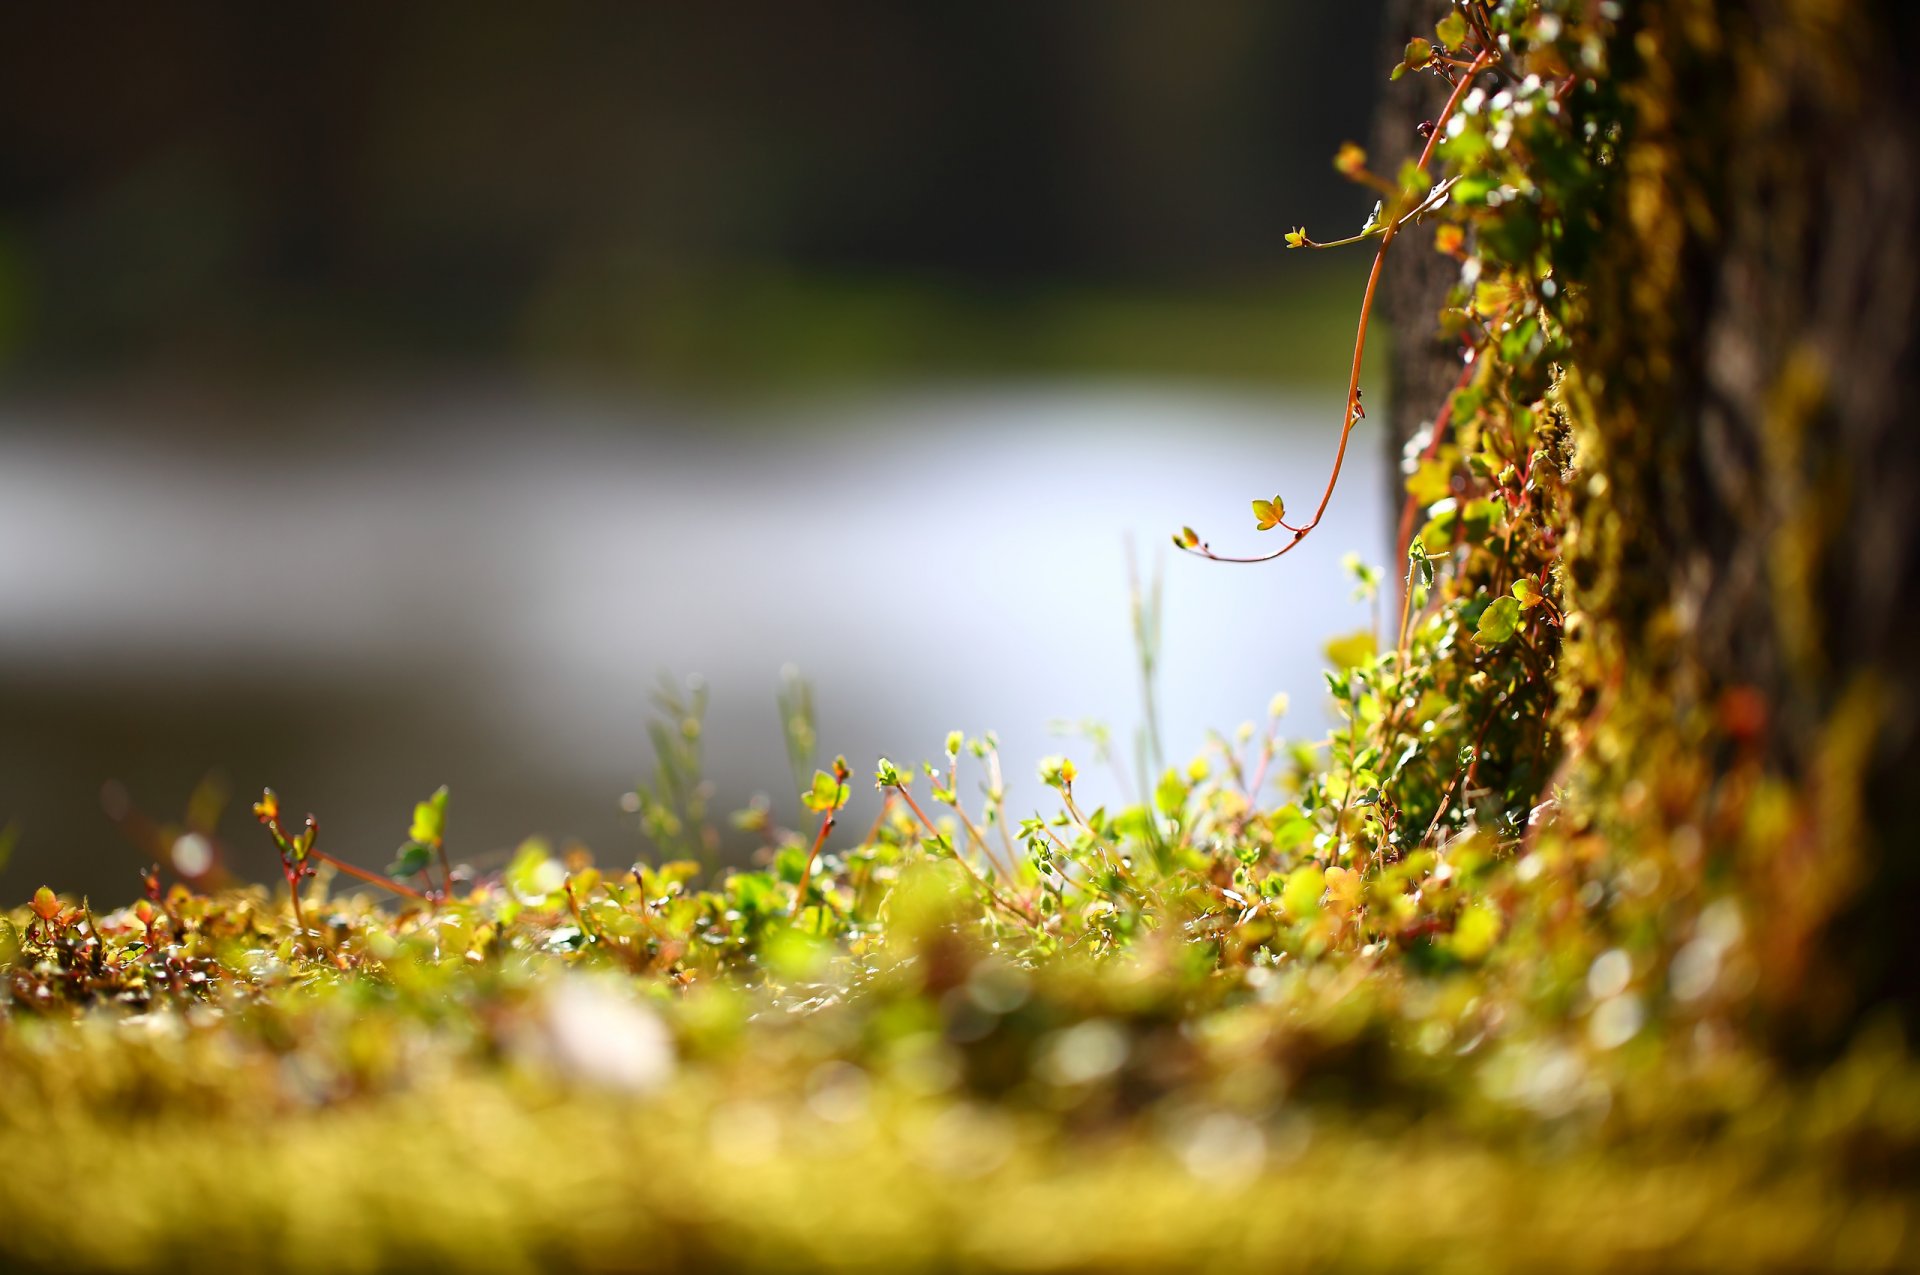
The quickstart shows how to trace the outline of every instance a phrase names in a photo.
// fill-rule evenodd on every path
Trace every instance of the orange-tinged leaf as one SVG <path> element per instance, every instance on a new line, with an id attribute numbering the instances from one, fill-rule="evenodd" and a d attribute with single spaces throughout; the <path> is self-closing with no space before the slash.
<path id="1" fill-rule="evenodd" d="M 1358 909 L 1363 902 L 1365 882 L 1360 872 L 1341 866 L 1333 866 L 1325 869 L 1325 880 L 1329 902 L 1341 913 L 1350 913 Z"/>

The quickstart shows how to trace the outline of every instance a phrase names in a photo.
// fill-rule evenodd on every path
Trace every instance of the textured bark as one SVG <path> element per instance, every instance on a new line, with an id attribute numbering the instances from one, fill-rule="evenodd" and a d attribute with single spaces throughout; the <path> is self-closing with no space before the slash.
<path id="1" fill-rule="evenodd" d="M 1387 449 L 1388 509 L 1396 521 L 1404 493 L 1400 462 L 1406 441 L 1433 420 L 1458 374 L 1458 343 L 1441 338 L 1434 320 L 1459 272 L 1456 262 L 1433 251 L 1428 232 L 1406 233 L 1389 254 L 1383 272 L 1378 312 L 1392 338 L 1387 365 L 1384 445 Z M 1392 178 L 1404 163 L 1417 159 L 1424 144 L 1418 125 L 1436 118 L 1444 106 L 1449 86 L 1434 74 L 1410 75 L 1388 85 L 1376 109 L 1369 149 L 1375 170 Z M 1436 22 L 1452 9 L 1451 0 L 1389 0 L 1380 66 L 1390 66 L 1401 60 L 1406 42 L 1415 35 L 1431 36 Z"/>
<path id="2" fill-rule="evenodd" d="M 1781 919 L 1777 942 L 1798 953 L 1777 1020 L 1797 1043 L 1839 1038 L 1878 1003 L 1892 1001 L 1920 1026 L 1920 964 L 1911 954 L 1913 891 L 1920 877 L 1920 523 L 1920 447 L 1913 414 L 1920 395 L 1920 98 L 1906 63 L 1920 20 L 1907 0 L 1661 0 L 1631 7 L 1614 72 L 1631 108 L 1608 258 L 1593 275 L 1580 366 L 1593 397 L 1581 465 L 1604 480 L 1580 515 L 1573 567 L 1601 631 L 1600 644 L 1641 698 L 1638 726 L 1648 737 L 1690 717 L 1708 721 L 1720 786 L 1698 804 L 1724 809 L 1725 777 L 1744 755 L 1792 797 L 1796 812 L 1759 857 L 1750 843 L 1726 859 L 1762 927 Z M 1758 833 L 1723 830 L 1703 813 L 1699 825 L 1728 843 Z"/>

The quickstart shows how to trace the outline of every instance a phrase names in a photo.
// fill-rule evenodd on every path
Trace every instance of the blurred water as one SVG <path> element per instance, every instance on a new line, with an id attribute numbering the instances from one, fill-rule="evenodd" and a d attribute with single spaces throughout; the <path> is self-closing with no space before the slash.
<path id="1" fill-rule="evenodd" d="M 617 405 L 469 396 L 364 403 L 301 423 L 189 446 L 111 419 L 16 405 L 0 425 L 0 814 L 24 834 L 5 888 L 11 897 L 41 880 L 110 897 L 126 895 L 138 857 L 101 812 L 100 784 L 119 779 L 155 818 L 175 817 L 196 780 L 218 766 L 242 795 L 270 782 L 296 812 L 317 810 L 333 852 L 380 865 L 402 838 L 411 800 L 450 782 L 455 852 L 484 861 L 529 833 L 584 840 L 608 860 L 629 862 L 641 845 L 618 797 L 649 764 L 648 695 L 659 671 L 704 675 L 713 690 L 708 751 L 723 813 L 760 789 L 793 811 L 773 697 L 781 665 L 794 662 L 817 683 L 823 752 L 845 751 L 863 776 L 880 753 L 904 762 L 936 757 L 948 728 L 1000 731 L 1018 808 L 1044 801 L 1032 764 L 1046 752 L 1090 753 L 1048 733 L 1052 719 L 1104 718 L 1128 755 L 1140 704 L 1128 619 L 1125 537 L 1134 536 L 1149 574 L 1170 529 L 1191 521 L 1224 549 L 1257 547 L 1246 500 L 1279 491 L 1299 510 L 1316 500 L 1331 455 L 1338 400 L 1286 401 L 1183 390 L 1088 386 L 944 393 L 724 421 Z M 1350 550 L 1378 562 L 1387 536 L 1377 439 L 1359 435 L 1337 501 L 1317 534 L 1282 563 L 1238 569 L 1166 554 L 1162 718 L 1170 756 L 1184 760 L 1212 726 L 1230 730 L 1283 689 L 1294 696 L 1293 735 L 1323 727 L 1318 649 L 1327 637 L 1369 622 L 1338 562 Z M 241 867 L 264 873 L 268 861 L 240 803 L 221 823 Z"/>

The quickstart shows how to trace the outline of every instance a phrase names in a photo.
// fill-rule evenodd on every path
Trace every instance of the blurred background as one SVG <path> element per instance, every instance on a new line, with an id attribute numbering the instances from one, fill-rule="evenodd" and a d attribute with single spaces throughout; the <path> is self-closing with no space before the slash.
<path id="1" fill-rule="evenodd" d="M 382 867 L 404 836 L 411 802 L 448 782 L 454 855 L 486 864 L 527 834 L 583 841 L 612 863 L 642 852 L 620 795 L 651 768 L 650 697 L 661 674 L 703 677 L 712 699 L 704 741 L 722 815 L 761 790 L 797 819 L 774 694 L 789 663 L 815 684 L 822 756 L 937 758 L 947 730 L 1000 731 L 1017 811 L 1042 804 L 1034 759 L 1073 752 L 1097 797 L 1123 791 L 1056 722 L 1104 721 L 1124 761 L 1142 713 L 1129 612 L 1128 540 L 1149 583 L 1164 559 L 1161 726 L 1174 762 L 1291 691 L 1293 737 L 1323 728 L 1320 645 L 1367 622 L 1340 557 L 1381 558 L 1387 540 L 1384 461 L 1368 426 L 1320 532 L 1282 565 L 1235 569 L 1162 553 L 1169 530 L 1191 522 L 1225 551 L 1257 548 L 1247 500 L 1276 493 L 1310 507 L 1331 460 L 1366 255 L 1286 253 L 1286 229 L 1357 230 L 1372 202 L 1331 171 L 1338 143 L 1361 138 L 1389 61 L 1375 5 L 1314 0 L 618 3 L 236 3 L 9 7 L 0 18 L 0 826 L 10 826 L 9 898 L 42 882 L 119 900 L 188 812 L 242 873 L 264 877 L 273 862 L 245 804 L 271 783 L 295 813 L 316 810 L 333 853 Z"/>

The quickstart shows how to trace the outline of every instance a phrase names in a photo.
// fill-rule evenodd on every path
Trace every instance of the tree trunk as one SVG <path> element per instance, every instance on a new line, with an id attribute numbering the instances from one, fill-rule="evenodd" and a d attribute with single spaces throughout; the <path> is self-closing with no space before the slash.
<path id="1" fill-rule="evenodd" d="M 1435 323 L 1448 289 L 1459 279 L 1458 263 L 1431 250 L 1430 233 L 1407 234 L 1386 259 L 1377 306 L 1393 339 L 1388 353 L 1384 445 L 1387 450 L 1388 508 L 1396 524 L 1404 492 L 1401 462 L 1407 441 L 1431 424 L 1459 374 L 1459 341 L 1442 338 Z M 1369 149 L 1374 170 L 1392 178 L 1403 164 L 1417 159 L 1426 141 L 1418 129 L 1441 114 L 1448 92 L 1447 84 L 1434 75 L 1410 75 L 1387 85 L 1376 109 Z M 1451 0 L 1388 0 L 1381 68 L 1400 61 L 1407 41 L 1417 35 L 1431 37 L 1436 23 L 1452 9 Z"/>
<path id="2" fill-rule="evenodd" d="M 1920 727 L 1920 367 L 1920 101 L 1910 63 L 1920 18 L 1908 0 L 1649 0 L 1630 6 L 1614 52 L 1614 79 L 1629 107 L 1606 256 L 1586 282 L 1586 319 L 1576 347 L 1585 407 L 1577 413 L 1584 485 L 1567 557 L 1585 615 L 1569 627 L 1568 696 L 1598 728 L 1584 765 L 1627 816 L 1645 806 L 1642 831 L 1663 826 L 1669 862 L 1740 891 L 1760 956 L 1765 1009 L 1780 1039 L 1796 1047 L 1838 1041 L 1878 1004 L 1892 1003 L 1920 1027 L 1920 962 L 1909 953 L 1913 888 L 1920 883 Z"/>

